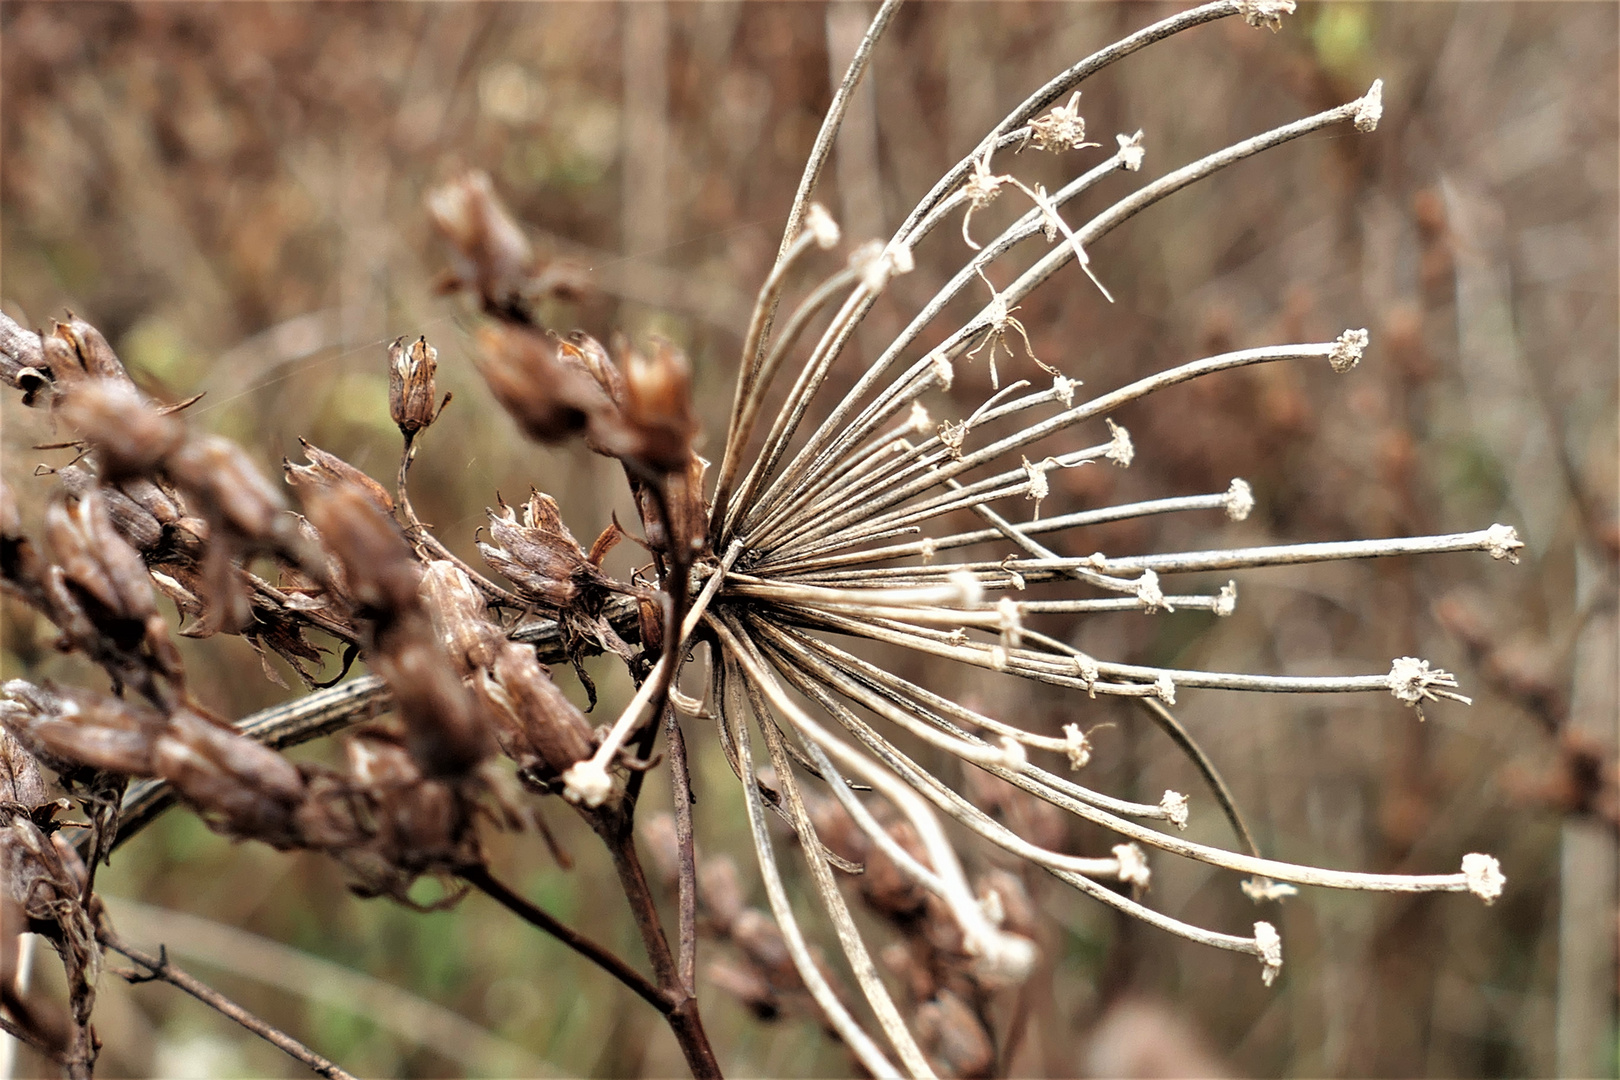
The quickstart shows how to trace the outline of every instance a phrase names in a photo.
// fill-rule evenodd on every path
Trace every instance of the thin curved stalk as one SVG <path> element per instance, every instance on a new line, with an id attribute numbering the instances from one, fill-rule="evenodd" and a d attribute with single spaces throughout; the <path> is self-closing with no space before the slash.
<path id="1" fill-rule="evenodd" d="M 880 978 L 822 852 L 823 846 L 803 801 L 781 735 L 757 686 L 751 681 L 744 681 L 756 723 L 765 739 L 780 792 L 792 820 L 819 899 L 835 929 L 840 945 L 873 1012 L 903 1066 L 914 1075 L 930 1077 L 934 1074 Z"/>
<path id="2" fill-rule="evenodd" d="M 742 779 L 749 826 L 769 904 L 794 964 L 811 995 L 823 1011 L 829 1023 L 870 1074 L 876 1077 L 900 1077 L 900 1073 L 848 1012 L 817 966 L 794 915 L 776 863 L 774 850 L 764 813 L 764 804 L 754 767 L 747 725 L 740 712 L 721 705 L 720 712 L 729 725 L 739 760 L 739 774 Z M 712 628 L 718 624 L 711 616 L 705 618 Z"/>

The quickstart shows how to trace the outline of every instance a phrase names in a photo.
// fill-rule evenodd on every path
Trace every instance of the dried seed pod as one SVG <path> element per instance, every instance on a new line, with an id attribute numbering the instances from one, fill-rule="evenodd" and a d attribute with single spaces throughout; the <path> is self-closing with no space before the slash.
<path id="1" fill-rule="evenodd" d="M 497 323 L 480 327 L 477 337 L 479 347 L 474 354 L 474 360 L 495 398 L 518 423 L 528 437 L 543 443 L 555 443 L 585 431 L 594 415 L 611 409 L 611 402 L 583 365 L 559 362 L 557 344 L 545 334 L 528 327 Z"/>
<path id="2" fill-rule="evenodd" d="M 99 491 L 90 490 L 71 504 L 57 499 L 45 509 L 44 537 L 55 562 L 60 566 L 67 583 L 101 607 L 92 615 L 144 624 L 156 611 L 150 579 L 138 554 L 115 529 Z"/>
<path id="3" fill-rule="evenodd" d="M 409 438 L 433 423 L 443 405 L 435 405 L 436 390 L 435 381 L 438 352 L 422 337 L 406 346 L 403 338 L 395 340 L 389 350 L 390 393 L 389 398 L 391 417 L 403 435 Z M 451 399 L 447 393 L 444 404 Z"/>
<path id="4" fill-rule="evenodd" d="M 439 639 L 460 674 L 465 678 L 481 668 L 491 667 L 505 638 L 499 627 L 488 619 L 488 604 L 464 571 L 446 559 L 427 562 L 422 574 L 419 589 L 433 620 Z"/>
<path id="5" fill-rule="evenodd" d="M 353 603 L 369 617 L 390 619 L 418 607 L 419 568 L 406 540 L 395 523 L 380 511 L 369 493 L 353 484 L 335 484 L 307 489 L 304 500 L 309 519 L 327 549 L 335 556 L 343 571 L 343 582 Z"/>
<path id="6" fill-rule="evenodd" d="M 298 465 L 284 458 L 283 470 L 289 483 L 294 486 L 318 486 L 327 487 L 337 484 L 351 484 L 364 492 L 385 513 L 392 514 L 394 507 L 393 497 L 386 488 L 364 472 L 335 455 L 321 449 L 304 438 L 298 440 L 310 465 Z"/>
<path id="7" fill-rule="evenodd" d="M 59 469 L 56 473 L 60 489 L 70 496 L 83 496 L 99 489 L 101 498 L 115 529 L 139 552 L 145 553 L 156 549 L 163 542 L 163 522 L 123 490 L 113 487 L 99 488 L 99 477 L 81 465 L 70 465 Z M 128 481 L 144 483 L 155 491 L 155 486 L 145 481 Z"/>
<path id="8" fill-rule="evenodd" d="M 401 897 L 417 875 L 434 870 L 451 870 L 481 861 L 468 804 L 453 786 L 424 776 L 415 757 L 392 732 L 377 727 L 357 732 L 345 742 L 353 784 L 369 805 L 375 824 L 368 850 L 345 855 L 344 863 L 362 874 L 361 890 Z"/>
<path id="9" fill-rule="evenodd" d="M 915 1015 L 915 1023 L 919 1040 L 939 1074 L 950 1077 L 987 1077 L 993 1075 L 995 1060 L 994 1047 L 980 1018 L 957 995 L 942 989 L 935 998 L 918 1006 Z"/>
<path id="10" fill-rule="evenodd" d="M 155 771 L 153 754 L 156 741 L 167 726 L 163 715 L 110 696 L 76 688 L 59 688 L 48 684 L 37 686 L 18 679 L 5 683 L 0 701 L 0 725 L 14 733 L 40 760 L 59 773 L 68 775 L 86 767 L 131 776 L 151 776 Z"/>
<path id="11" fill-rule="evenodd" d="M 528 240 L 497 197 L 488 174 L 474 169 L 429 192 L 425 201 L 430 220 L 454 249 L 451 285 L 475 287 L 486 309 L 494 313 L 516 314 L 535 269 L 534 255 Z"/>
<path id="12" fill-rule="evenodd" d="M 236 443 L 218 436 L 204 435 L 189 438 L 167 460 L 168 471 L 178 485 L 198 496 L 201 501 L 218 513 L 225 524 L 241 536 L 259 542 L 274 542 L 283 538 L 291 528 L 291 521 L 286 515 L 287 506 L 279 490 L 268 481 L 244 451 Z"/>
<path id="13" fill-rule="evenodd" d="M 490 534 L 496 544 L 477 544 L 488 565 L 511 580 L 525 597 L 559 610 L 570 608 L 588 585 L 602 581 L 602 576 L 562 520 L 556 502 L 545 494 L 533 491 L 523 510 L 521 524 L 516 512 L 501 500 L 499 512 L 489 510 Z"/>
<path id="14" fill-rule="evenodd" d="M 862 895 L 873 908 L 890 918 L 901 919 L 912 917 L 922 912 L 929 896 L 927 891 L 875 845 L 866 860 L 866 872 L 860 878 Z M 899 820 L 886 824 L 886 830 L 900 847 L 919 861 L 926 864 L 927 853 L 916 830 L 908 821 Z"/>
<path id="15" fill-rule="evenodd" d="M 587 371 L 615 404 L 622 405 L 626 397 L 627 387 L 625 376 L 613 359 L 608 350 L 594 337 L 577 330 L 571 332 L 559 343 L 558 356 L 564 362 L 576 362 Z"/>
<path id="16" fill-rule="evenodd" d="M 505 749 L 509 739 L 514 746 L 526 749 L 533 760 L 525 761 L 508 751 L 509 755 L 536 774 L 543 783 L 590 756 L 594 749 L 592 728 L 578 707 L 568 700 L 538 661 L 532 647 L 508 642 L 501 647 L 491 673 L 480 678 L 477 686 L 494 707 L 490 715 L 497 720 L 496 729 Z"/>
<path id="17" fill-rule="evenodd" d="M 593 417 L 591 436 L 612 455 L 658 473 L 677 473 L 686 469 L 692 456 L 692 444 L 698 430 L 692 399 L 690 366 L 684 354 L 665 339 L 654 339 L 651 359 L 633 350 L 628 351 L 622 397 L 616 396 L 617 415 L 605 413 Z"/>
<path id="18" fill-rule="evenodd" d="M 0 722 L 0 802 L 12 803 L 29 810 L 44 805 L 47 801 L 43 780 L 34 757 L 4 724 Z M 0 701 L 0 721 L 5 717 L 5 703 Z"/>
<path id="19" fill-rule="evenodd" d="M 186 434 L 182 422 L 153 408 L 133 385 L 126 380 L 86 377 L 72 384 L 71 392 L 64 391 L 58 412 L 77 433 L 95 448 L 104 481 L 149 474 L 182 445 Z M 48 338 L 48 352 L 59 341 Z"/>
<path id="20" fill-rule="evenodd" d="M 83 369 L 93 377 L 131 383 L 124 366 L 102 334 L 93 326 L 68 311 L 68 322 L 53 325 L 53 333 L 72 346 Z"/>
<path id="21" fill-rule="evenodd" d="M 257 839 L 283 850 L 300 845 L 293 815 L 307 790 L 298 769 L 275 752 L 183 709 L 172 714 L 152 753 L 156 775 L 172 784 L 179 796 L 203 815 L 212 828 L 232 836 Z"/>
<path id="22" fill-rule="evenodd" d="M 399 630 L 410 629 L 410 635 L 394 632 L 382 635 L 368 658 L 373 669 L 387 682 L 394 695 L 396 707 L 406 727 L 409 752 L 426 775 L 433 776 L 459 775 L 470 771 L 494 749 L 487 730 L 487 721 L 476 698 L 467 690 L 443 650 L 439 648 L 424 614 Z"/>

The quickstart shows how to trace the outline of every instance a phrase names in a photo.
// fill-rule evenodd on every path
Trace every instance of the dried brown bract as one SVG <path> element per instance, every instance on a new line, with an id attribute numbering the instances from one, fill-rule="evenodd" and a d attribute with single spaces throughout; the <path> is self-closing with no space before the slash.
<path id="1" fill-rule="evenodd" d="M 288 483 L 294 486 L 316 486 L 351 485 L 364 492 L 384 513 L 392 514 L 394 510 L 394 499 L 387 489 L 364 472 L 335 455 L 325 451 L 304 439 L 299 439 L 300 444 L 310 465 L 299 465 L 284 459 L 283 467 Z"/>

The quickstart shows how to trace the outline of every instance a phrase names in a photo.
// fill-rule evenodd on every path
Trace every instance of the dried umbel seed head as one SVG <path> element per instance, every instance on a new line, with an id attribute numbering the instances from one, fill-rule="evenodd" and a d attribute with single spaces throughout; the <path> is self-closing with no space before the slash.
<path id="1" fill-rule="evenodd" d="M 434 422 L 443 404 L 436 405 L 435 377 L 437 365 L 437 350 L 427 343 L 424 336 L 406 346 L 403 338 L 396 340 L 389 348 L 390 395 L 390 416 L 403 435 L 411 437 Z M 451 399 L 447 393 L 444 404 Z"/>
<path id="2" fill-rule="evenodd" d="M 559 362 L 557 342 L 537 330 L 505 323 L 496 323 L 480 327 L 477 336 L 479 347 L 474 354 L 475 362 L 494 396 L 530 438 L 543 443 L 556 443 L 584 432 L 592 416 L 610 405 L 604 392 L 583 368 Z"/>
<path id="3" fill-rule="evenodd" d="M 1094 147 L 1100 144 L 1085 142 L 1086 129 L 1084 120 L 1079 113 L 1078 104 L 1081 92 L 1075 91 L 1066 105 L 1056 107 L 1046 116 L 1031 121 L 1029 125 L 1034 143 L 1039 149 L 1057 152 L 1085 147 Z"/>
<path id="4" fill-rule="evenodd" d="M 470 286 L 477 290 L 486 309 L 498 313 L 515 312 L 534 273 L 534 254 L 525 236 L 495 194 L 489 176 L 481 171 L 469 171 L 427 194 L 426 205 L 431 221 L 456 252 L 452 268 L 453 286 Z"/>
<path id="5" fill-rule="evenodd" d="M 310 465 L 298 465 L 284 458 L 283 470 L 289 483 L 294 486 L 315 486 L 326 487 L 348 484 L 365 493 L 379 509 L 391 515 L 395 507 L 393 497 L 385 487 L 357 468 L 335 455 L 327 452 L 300 437 L 299 442 Z"/>

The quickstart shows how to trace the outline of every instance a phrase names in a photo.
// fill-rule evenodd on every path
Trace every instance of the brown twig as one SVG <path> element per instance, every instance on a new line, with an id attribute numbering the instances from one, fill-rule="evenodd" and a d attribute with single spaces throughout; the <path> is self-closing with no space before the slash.
<path id="1" fill-rule="evenodd" d="M 693 802 L 684 735 L 674 709 L 666 707 L 664 717 L 666 740 L 669 751 L 673 807 L 678 859 L 678 946 L 677 967 L 682 986 L 688 994 L 695 994 L 696 936 L 696 856 L 691 807 Z"/>
<path id="2" fill-rule="evenodd" d="M 461 872 L 461 878 L 525 921 L 551 935 L 610 974 L 666 1016 L 674 1005 L 669 996 L 605 947 L 571 929 L 493 877 L 485 867 L 479 866 Z"/>
<path id="3" fill-rule="evenodd" d="M 318 1074 L 336 1080 L 355 1080 L 351 1074 L 183 971 L 173 966 L 167 957 L 166 948 L 161 946 L 159 955 L 154 957 L 128 945 L 103 924 L 98 936 L 105 947 L 123 955 L 147 971 L 145 975 L 129 974 L 124 976 L 131 984 L 156 980 L 170 983 L 274 1045 Z"/>
<path id="4" fill-rule="evenodd" d="M 635 849 L 631 816 L 616 805 L 585 813 L 587 819 L 607 847 L 650 961 L 661 993 L 670 1001 L 665 1016 L 695 1078 L 721 1077 L 721 1071 L 702 1024 L 695 995 L 686 989 L 660 923 L 654 899 Z"/>

